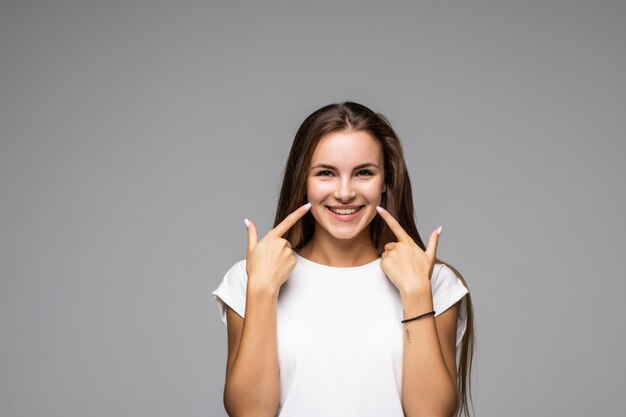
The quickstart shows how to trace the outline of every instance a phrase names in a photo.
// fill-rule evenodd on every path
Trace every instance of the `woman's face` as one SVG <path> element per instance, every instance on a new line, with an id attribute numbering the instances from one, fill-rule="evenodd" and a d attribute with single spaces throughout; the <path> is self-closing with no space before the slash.
<path id="1" fill-rule="evenodd" d="M 375 207 L 381 203 L 381 194 L 385 189 L 382 145 L 369 134 L 363 131 L 331 132 L 321 138 L 313 154 L 307 181 L 307 201 L 312 203 L 311 212 L 317 223 L 315 233 L 325 232 L 338 239 L 350 239 L 357 236 L 366 229 L 373 218 L 378 214 Z M 342 208 L 349 209 L 340 213 L 333 213 L 329 208 Z M 354 208 L 359 209 L 352 214 Z"/>

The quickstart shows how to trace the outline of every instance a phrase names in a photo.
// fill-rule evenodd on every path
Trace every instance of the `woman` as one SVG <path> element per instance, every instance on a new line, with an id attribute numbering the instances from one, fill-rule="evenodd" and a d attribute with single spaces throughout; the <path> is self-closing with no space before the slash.
<path id="1" fill-rule="evenodd" d="M 435 256 L 441 227 L 432 232 L 426 248 L 414 224 L 411 186 L 400 142 L 385 116 L 352 101 L 324 106 L 306 118 L 297 132 L 286 165 L 273 229 L 259 241 L 255 225 L 245 218 L 248 235 L 247 257 L 230 267 L 219 287 L 213 292 L 228 333 L 228 354 L 223 406 L 230 416 L 261 415 L 287 417 L 452 416 L 463 411 L 469 416 L 466 397 L 473 346 L 473 312 L 468 287 L 458 271 Z"/>

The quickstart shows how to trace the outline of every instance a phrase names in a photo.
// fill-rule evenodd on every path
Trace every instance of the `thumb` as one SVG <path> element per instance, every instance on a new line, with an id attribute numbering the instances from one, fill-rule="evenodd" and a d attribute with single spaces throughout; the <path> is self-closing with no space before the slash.
<path id="1" fill-rule="evenodd" d="M 257 243 L 258 238 L 257 237 L 257 231 L 255 226 L 251 221 L 246 218 L 244 221 L 245 225 L 246 225 L 248 237 L 247 251 L 248 255 L 253 250 Z"/>
<path id="2" fill-rule="evenodd" d="M 433 232 L 431 234 L 426 251 L 425 251 L 428 256 L 431 260 L 434 260 L 436 256 L 436 253 L 439 239 L 442 228 L 441 226 L 438 228 Z"/>

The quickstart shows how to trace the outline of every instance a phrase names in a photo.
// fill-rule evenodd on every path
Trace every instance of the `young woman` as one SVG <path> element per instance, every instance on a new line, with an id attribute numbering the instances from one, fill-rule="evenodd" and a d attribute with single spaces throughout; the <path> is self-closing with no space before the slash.
<path id="1" fill-rule="evenodd" d="M 294 139 L 286 166 L 273 229 L 258 241 L 256 225 L 245 218 L 248 236 L 247 257 L 235 263 L 227 272 L 218 288 L 213 292 L 228 333 L 228 353 L 223 405 L 230 416 L 331 417 L 404 417 L 469 415 L 467 398 L 473 347 L 473 312 L 467 283 L 455 268 L 436 257 L 441 226 L 431 233 L 425 247 L 413 219 L 412 191 L 400 141 L 385 116 L 352 101 L 324 106 L 305 118 Z"/>

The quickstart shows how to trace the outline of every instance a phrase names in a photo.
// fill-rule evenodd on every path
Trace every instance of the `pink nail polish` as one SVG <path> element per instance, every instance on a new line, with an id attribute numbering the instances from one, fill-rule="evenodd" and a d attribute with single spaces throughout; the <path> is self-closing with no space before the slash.
<path id="1" fill-rule="evenodd" d="M 246 228 L 249 228 L 250 224 L 249 225 L 249 221 L 246 217 L 244 220 L 244 225 L 245 223 Z"/>
<path id="2" fill-rule="evenodd" d="M 382 212 L 382 208 L 380 206 L 376 206 L 376 210 L 380 213 Z"/>
<path id="3" fill-rule="evenodd" d="M 438 230 L 437 228 L 437 234 L 440 235 L 442 231 L 442 226 L 439 226 Z"/>

